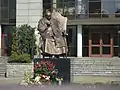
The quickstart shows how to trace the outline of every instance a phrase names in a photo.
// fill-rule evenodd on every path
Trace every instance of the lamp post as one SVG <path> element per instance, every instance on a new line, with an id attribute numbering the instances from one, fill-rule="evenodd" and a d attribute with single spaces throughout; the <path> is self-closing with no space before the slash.
<path id="1" fill-rule="evenodd" d="M 120 28 L 118 31 L 118 57 L 120 57 Z"/>

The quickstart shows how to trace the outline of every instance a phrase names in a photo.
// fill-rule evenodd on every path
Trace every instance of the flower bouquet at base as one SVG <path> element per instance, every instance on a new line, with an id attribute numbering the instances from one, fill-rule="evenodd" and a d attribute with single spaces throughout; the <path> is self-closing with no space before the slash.
<path id="1" fill-rule="evenodd" d="M 52 62 L 50 61 L 46 61 L 42 60 L 42 61 L 36 63 L 34 68 L 35 78 L 36 80 L 36 77 L 40 79 L 37 80 L 42 84 L 57 84 L 58 80 L 57 73 L 58 75 L 58 71 L 55 67 L 57 66 Z"/>

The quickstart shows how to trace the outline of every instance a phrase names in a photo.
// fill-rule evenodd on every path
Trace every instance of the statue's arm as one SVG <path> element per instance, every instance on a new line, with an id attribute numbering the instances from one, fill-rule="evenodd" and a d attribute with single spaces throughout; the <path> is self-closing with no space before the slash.
<path id="1" fill-rule="evenodd" d="M 47 29 L 48 28 L 45 22 L 44 20 L 43 22 L 42 18 L 40 21 L 39 19 L 38 26 L 38 30 L 40 33 L 44 33 Z"/>

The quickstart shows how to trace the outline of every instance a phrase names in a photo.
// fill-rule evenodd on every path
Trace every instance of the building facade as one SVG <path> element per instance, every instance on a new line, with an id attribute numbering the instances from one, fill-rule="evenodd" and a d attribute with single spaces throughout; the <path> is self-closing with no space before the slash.
<path id="1" fill-rule="evenodd" d="M 120 27 L 120 0 L 55 0 L 51 1 L 51 7 L 54 7 L 61 11 L 62 14 L 68 17 L 69 21 L 68 22 L 68 35 L 69 33 L 68 39 L 69 51 L 68 55 L 72 56 L 71 55 L 79 57 L 115 57 L 119 56 L 119 34 L 118 34 Z M 43 6 L 48 6 L 48 4 L 47 4 Z M 48 7 L 43 7 L 46 8 Z M 72 32 L 72 36 L 71 34 Z M 73 53 L 75 54 L 72 54 Z"/>
<path id="2" fill-rule="evenodd" d="M 38 20 L 42 17 L 43 8 L 43 4 L 42 2 L 44 1 L 40 0 L 0 0 L 0 36 L 1 34 L 0 41 L 1 41 L 0 44 L 0 56 L 9 56 L 10 48 L 11 47 L 13 27 L 15 26 L 24 25 L 22 24 L 27 24 L 33 27 L 37 27 Z M 36 35 L 37 41 L 36 43 L 38 44 L 39 35 L 38 34 L 37 29 L 35 33 Z"/>
<path id="3" fill-rule="evenodd" d="M 1 34 L 0 42 L 1 40 L 0 46 L 0 50 L 1 56 L 9 55 L 9 48 L 11 44 L 11 40 L 12 28 L 14 26 L 18 26 L 24 24 L 28 24 L 32 26 L 33 27 L 37 27 L 38 20 L 42 17 L 43 13 L 43 10 L 52 8 L 53 7 L 58 9 L 64 15 L 68 17 L 68 24 L 67 31 L 69 35 L 67 37 L 69 49 L 68 56 L 75 57 L 114 57 L 118 56 L 119 52 L 119 36 L 118 32 L 120 28 L 120 0 L 12 0 L 10 3 L 10 0 L 0 0 L 0 28 L 0 36 Z M 37 31 L 36 30 L 37 44 L 38 42 L 39 36 Z"/>

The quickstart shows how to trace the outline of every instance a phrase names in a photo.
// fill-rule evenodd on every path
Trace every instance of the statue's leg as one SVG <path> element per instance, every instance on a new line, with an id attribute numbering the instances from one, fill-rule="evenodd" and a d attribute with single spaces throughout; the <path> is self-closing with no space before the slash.
<path id="1" fill-rule="evenodd" d="M 52 58 L 53 55 L 45 53 L 43 54 L 43 58 L 47 57 Z"/>
<path id="2" fill-rule="evenodd" d="M 45 58 L 45 55 L 43 53 L 43 58 Z"/>
<path id="3" fill-rule="evenodd" d="M 51 54 L 47 55 L 50 57 L 48 58 L 52 58 L 52 55 Z"/>
<path id="4" fill-rule="evenodd" d="M 64 58 L 66 58 L 67 57 L 65 53 L 60 55 L 60 56 Z"/>
<path id="5" fill-rule="evenodd" d="M 42 53 L 43 58 L 47 57 L 46 56 L 46 54 L 44 53 Z"/>
<path id="6" fill-rule="evenodd" d="M 61 56 L 59 55 L 55 55 L 55 59 L 56 57 L 57 59 Z"/>
<path id="7" fill-rule="evenodd" d="M 63 58 L 65 57 L 65 54 L 62 54 Z"/>

